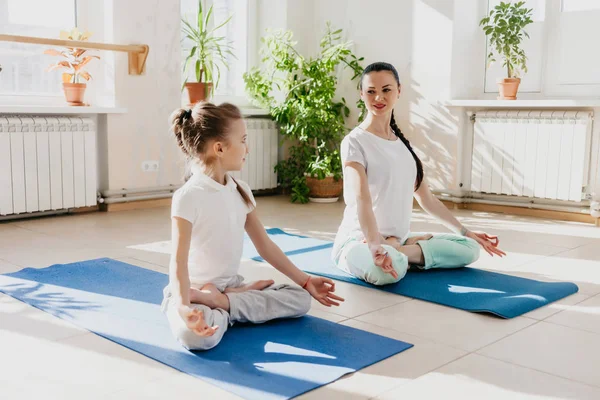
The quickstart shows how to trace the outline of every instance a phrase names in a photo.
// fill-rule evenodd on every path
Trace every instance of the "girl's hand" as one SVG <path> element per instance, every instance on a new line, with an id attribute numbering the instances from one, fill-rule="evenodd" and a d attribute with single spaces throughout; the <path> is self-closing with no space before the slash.
<path id="1" fill-rule="evenodd" d="M 178 310 L 179 314 L 186 324 L 189 329 L 199 336 L 204 337 L 209 337 L 214 335 L 218 329 L 218 326 L 209 327 L 206 323 L 204 317 L 203 312 L 198 309 L 194 308 L 184 305 L 179 305 Z"/>
<path id="2" fill-rule="evenodd" d="M 370 245 L 369 248 L 371 252 L 375 265 L 379 267 L 386 273 L 390 274 L 394 279 L 398 279 L 398 273 L 393 267 L 392 260 L 387 251 L 381 245 L 377 244 L 378 245 Z"/>
<path id="3" fill-rule="evenodd" d="M 339 304 L 336 300 L 343 303 L 344 299 L 334 294 L 335 288 L 335 284 L 331 279 L 320 277 L 313 277 L 311 276 L 305 286 L 305 288 L 311 295 L 314 298 L 322 304 L 328 307 L 332 305 L 339 306 Z"/>
<path id="4" fill-rule="evenodd" d="M 506 255 L 506 253 L 498 248 L 499 240 L 497 236 L 488 235 L 487 233 L 483 232 L 478 232 L 468 231 L 465 236 L 477 241 L 490 256 L 492 256 L 495 254 L 501 257 Z"/>

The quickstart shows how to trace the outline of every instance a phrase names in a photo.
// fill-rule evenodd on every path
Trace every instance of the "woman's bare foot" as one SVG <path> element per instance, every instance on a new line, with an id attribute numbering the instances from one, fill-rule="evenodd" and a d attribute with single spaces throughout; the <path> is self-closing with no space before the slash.
<path id="1" fill-rule="evenodd" d="M 212 309 L 219 308 L 229 312 L 229 300 L 227 296 L 219 291 L 215 285 L 211 284 L 205 284 L 201 289 L 194 288 L 190 288 L 190 302 L 197 304 L 202 304 Z"/>
<path id="2" fill-rule="evenodd" d="M 390 246 L 394 248 L 399 251 L 402 246 L 402 245 L 397 237 L 393 236 L 388 236 L 390 237 L 385 238 L 383 243 L 381 244 L 385 244 Z"/>
<path id="3" fill-rule="evenodd" d="M 274 280 L 261 280 L 246 284 L 239 287 L 233 288 L 226 288 L 223 293 L 237 293 L 252 290 L 263 290 L 270 286 L 274 284 Z"/>
<path id="4" fill-rule="evenodd" d="M 414 265 L 424 265 L 424 256 L 421 248 L 416 242 L 420 240 L 427 240 L 431 239 L 432 235 L 427 233 L 426 235 L 413 237 L 407 240 L 403 246 L 397 237 L 391 236 L 385 239 L 384 244 L 391 246 L 400 252 L 406 255 L 408 259 L 409 264 Z"/>
<path id="5" fill-rule="evenodd" d="M 434 236 L 431 234 L 424 234 L 426 235 L 410 237 L 406 240 L 405 245 L 413 245 L 422 240 L 428 240 L 432 238 Z"/>

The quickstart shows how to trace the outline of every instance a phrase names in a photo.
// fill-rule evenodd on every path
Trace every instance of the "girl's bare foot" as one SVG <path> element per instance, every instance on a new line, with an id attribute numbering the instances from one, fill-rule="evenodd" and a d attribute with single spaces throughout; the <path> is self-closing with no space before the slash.
<path id="1" fill-rule="evenodd" d="M 261 280 L 246 284 L 236 288 L 226 288 L 223 293 L 231 293 L 242 292 L 252 290 L 262 290 L 274 284 L 274 280 Z"/>
<path id="2" fill-rule="evenodd" d="M 197 304 L 202 304 L 212 309 L 219 308 L 229 312 L 229 300 L 227 296 L 219 291 L 215 285 L 211 284 L 205 284 L 201 289 L 194 288 L 190 288 L 190 302 Z"/>
<path id="3" fill-rule="evenodd" d="M 413 245 L 422 240 L 428 240 L 432 238 L 434 236 L 431 234 L 424 234 L 426 235 L 410 237 L 406 240 L 405 245 Z"/>

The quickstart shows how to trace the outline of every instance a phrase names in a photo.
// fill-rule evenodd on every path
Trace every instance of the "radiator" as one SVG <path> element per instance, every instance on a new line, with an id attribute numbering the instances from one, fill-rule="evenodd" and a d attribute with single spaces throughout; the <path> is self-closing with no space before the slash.
<path id="1" fill-rule="evenodd" d="M 97 205 L 96 131 L 93 120 L 88 118 L 59 117 L 13 116 L 0 115 L 0 215 L 5 215 L 64 209 Z"/>
<path id="2" fill-rule="evenodd" d="M 278 161 L 278 130 L 275 122 L 264 118 L 250 118 L 246 119 L 247 135 L 248 133 L 247 141 L 249 149 L 249 153 L 246 158 L 246 162 L 242 171 L 233 173 L 234 178 L 240 179 L 249 184 L 251 190 L 256 190 L 273 189 L 277 187 L 277 176 L 273 169 Z"/>
<path id="3" fill-rule="evenodd" d="M 475 115 L 471 181 L 471 192 L 579 202 L 583 199 L 589 173 L 592 112 L 586 111 L 483 111 Z"/>

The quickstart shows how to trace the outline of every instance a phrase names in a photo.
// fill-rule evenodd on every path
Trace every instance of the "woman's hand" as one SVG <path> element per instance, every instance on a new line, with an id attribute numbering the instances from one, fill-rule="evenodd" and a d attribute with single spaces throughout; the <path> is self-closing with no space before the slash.
<path id="1" fill-rule="evenodd" d="M 467 231 L 465 236 L 477 241 L 490 256 L 492 256 L 495 254 L 501 257 L 506 255 L 506 253 L 498 248 L 499 240 L 497 236 L 488 235 L 487 233 L 483 232 L 479 232 Z"/>
<path id="2" fill-rule="evenodd" d="M 377 244 L 378 245 L 368 245 L 371 252 L 375 265 L 379 267 L 386 273 L 390 274 L 394 279 L 398 279 L 398 273 L 393 267 L 392 260 L 387 251 L 381 245 Z"/>
<path id="3" fill-rule="evenodd" d="M 322 304 L 328 307 L 333 306 L 331 305 L 339 306 L 339 303 L 335 301 L 343 302 L 344 299 L 334 294 L 335 288 L 335 284 L 331 279 L 320 277 L 313 277 L 311 276 L 305 286 L 305 288 L 311 295 L 314 298 Z"/>
<path id="4" fill-rule="evenodd" d="M 219 327 L 217 326 L 210 327 L 205 323 L 203 312 L 198 309 L 194 308 L 184 305 L 179 305 L 178 310 L 179 314 L 186 324 L 189 329 L 199 336 L 204 337 L 209 337 L 215 334 Z"/>

